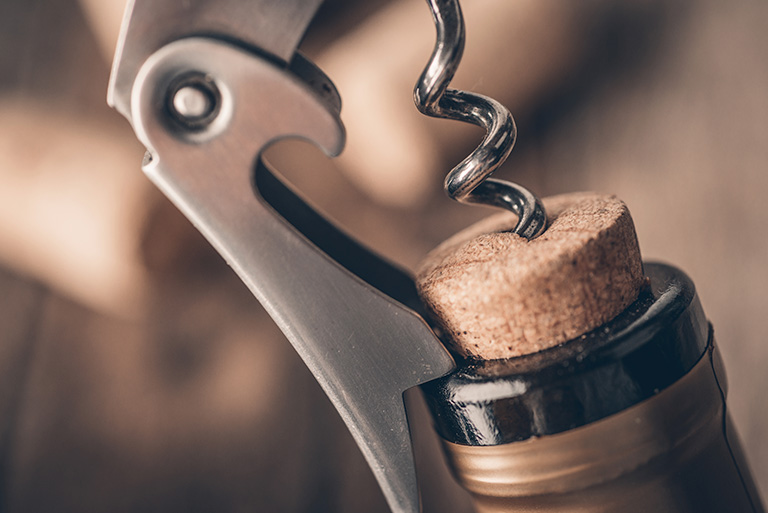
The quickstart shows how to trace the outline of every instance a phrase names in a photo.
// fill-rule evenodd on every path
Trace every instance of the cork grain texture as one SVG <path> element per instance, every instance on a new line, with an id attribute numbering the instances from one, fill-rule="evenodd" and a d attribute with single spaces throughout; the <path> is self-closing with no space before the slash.
<path id="1" fill-rule="evenodd" d="M 636 299 L 644 282 L 640 253 L 633 222 L 625 204 L 614 196 L 585 192 L 555 196 L 542 200 L 548 212 L 548 228 L 541 236 L 531 241 L 509 232 L 516 225 L 516 215 L 506 212 L 489 217 L 453 236 L 431 252 L 417 270 L 417 285 L 422 299 L 434 319 L 443 330 L 446 341 L 456 353 L 468 358 L 485 360 L 508 358 L 541 351 L 582 335 L 616 316 Z"/>

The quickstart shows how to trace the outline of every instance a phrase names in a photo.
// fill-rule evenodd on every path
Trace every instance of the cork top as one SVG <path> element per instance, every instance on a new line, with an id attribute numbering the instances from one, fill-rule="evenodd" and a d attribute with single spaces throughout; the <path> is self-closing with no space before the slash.
<path id="1" fill-rule="evenodd" d="M 429 254 L 417 272 L 417 285 L 421 297 L 434 319 L 443 330 L 445 341 L 460 355 L 475 359 L 500 359 L 529 354 L 557 345 L 587 332 L 613 318 L 635 300 L 644 282 L 641 259 L 633 222 L 625 204 L 616 197 L 591 193 L 573 193 L 544 199 L 550 226 L 539 238 L 529 241 L 510 232 L 516 222 L 516 215 L 503 213 L 489 217 L 448 239 Z"/>

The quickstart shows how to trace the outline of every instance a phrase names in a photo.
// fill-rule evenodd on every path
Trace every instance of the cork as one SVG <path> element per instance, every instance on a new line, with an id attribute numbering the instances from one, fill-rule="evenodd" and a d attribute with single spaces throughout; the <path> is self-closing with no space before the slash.
<path id="1" fill-rule="evenodd" d="M 503 359 L 537 352 L 560 344 L 590 331 L 616 316 L 636 299 L 645 281 L 634 225 L 626 205 L 614 196 L 585 192 L 555 196 L 542 200 L 548 212 L 548 229 L 539 237 L 530 241 L 509 232 L 518 220 L 514 214 L 505 212 L 485 219 L 450 238 L 430 253 L 417 271 L 417 288 L 430 314 L 443 332 L 444 338 L 454 352 L 471 359 Z"/>

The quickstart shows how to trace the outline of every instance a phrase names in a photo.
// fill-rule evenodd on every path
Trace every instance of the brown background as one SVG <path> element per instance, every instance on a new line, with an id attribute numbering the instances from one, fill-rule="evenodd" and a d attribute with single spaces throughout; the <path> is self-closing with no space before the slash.
<path id="1" fill-rule="evenodd" d="M 0 443 L 0 511 L 286 511 L 386 511 L 375 484 L 344 427 L 289 345 L 225 265 L 142 177 L 139 167 L 143 151 L 125 121 L 106 107 L 104 99 L 120 1 L 4 0 L 0 5 Z M 498 175 L 519 181 L 541 195 L 588 189 L 619 194 L 631 207 L 645 257 L 672 262 L 691 274 L 715 330 L 730 374 L 730 405 L 763 496 L 768 495 L 768 346 L 764 342 L 768 279 L 768 216 L 764 213 L 768 160 L 768 3 L 755 1 L 587 1 L 571 7 L 552 1 L 466 0 L 469 41 L 458 85 L 499 97 L 516 115 L 520 132 L 518 147 Z M 341 89 L 350 141 L 347 155 L 334 164 L 304 147 L 276 148 L 273 157 L 290 178 L 353 233 L 390 257 L 412 268 L 437 243 L 485 214 L 484 210 L 454 205 L 441 195 L 444 171 L 470 150 L 480 134 L 451 122 L 422 119 L 410 105 L 410 89 L 429 53 L 434 32 L 425 6 L 418 0 L 359 2 L 329 1 L 303 47 L 325 69 Z M 427 511 L 463 511 L 465 507 L 438 479 L 425 482 Z"/>

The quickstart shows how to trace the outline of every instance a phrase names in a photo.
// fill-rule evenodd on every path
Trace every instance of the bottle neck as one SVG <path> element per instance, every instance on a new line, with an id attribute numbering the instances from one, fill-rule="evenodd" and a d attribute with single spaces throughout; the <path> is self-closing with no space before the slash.
<path id="1" fill-rule="evenodd" d="M 709 328 L 691 280 L 681 271 L 666 265 L 648 264 L 644 267 L 650 283 L 636 301 L 616 318 L 593 331 L 561 345 L 538 353 L 510 359 L 479 362 L 463 361 L 452 374 L 422 386 L 439 434 L 448 442 L 469 446 L 493 446 L 567 432 L 616 414 L 652 397 L 674 384 L 689 372 L 704 354 L 708 343 Z"/>

